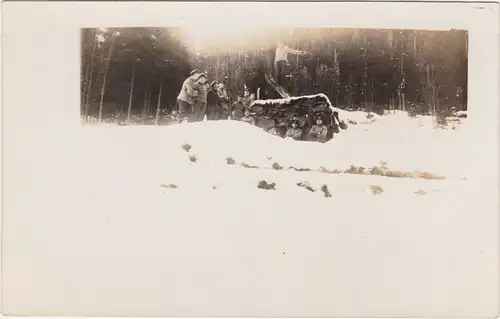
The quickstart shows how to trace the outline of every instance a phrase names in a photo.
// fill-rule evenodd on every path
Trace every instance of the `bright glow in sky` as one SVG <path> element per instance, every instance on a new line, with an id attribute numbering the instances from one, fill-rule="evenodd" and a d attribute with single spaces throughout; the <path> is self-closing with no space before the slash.
<path id="1" fill-rule="evenodd" d="M 254 34 L 259 31 L 255 27 L 249 24 L 236 24 L 229 26 L 223 24 L 215 23 L 207 24 L 202 21 L 198 23 L 194 22 L 192 25 L 182 27 L 185 44 L 197 52 L 200 52 L 203 48 L 205 44 L 219 44 L 223 46 L 240 43 L 244 43 L 249 40 L 246 39 L 249 35 Z"/>

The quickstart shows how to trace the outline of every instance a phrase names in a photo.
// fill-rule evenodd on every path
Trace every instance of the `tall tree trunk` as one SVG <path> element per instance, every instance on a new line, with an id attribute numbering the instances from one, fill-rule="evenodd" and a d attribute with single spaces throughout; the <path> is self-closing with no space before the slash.
<path id="1" fill-rule="evenodd" d="M 81 104 L 82 108 L 85 108 L 88 88 L 92 73 L 92 68 L 96 46 L 95 43 L 96 31 L 92 29 L 90 32 L 91 38 L 90 36 L 89 42 L 90 40 L 90 59 L 87 60 L 85 67 L 82 67 L 82 71 L 84 72 L 83 76 L 82 87 L 83 90 L 82 95 L 82 99 Z M 88 52 L 84 52 L 84 57 L 85 55 Z M 82 58 L 82 63 L 84 63 L 83 59 Z"/>
<path id="2" fill-rule="evenodd" d="M 401 95 L 402 111 L 405 111 L 405 100 L 404 89 L 406 85 L 406 82 L 404 68 L 404 55 L 405 54 L 401 53 L 401 68 L 402 84 L 405 83 L 405 86 L 401 85 Z"/>
<path id="3" fill-rule="evenodd" d="M 152 98 L 152 92 L 150 88 L 149 92 L 147 104 L 146 111 L 146 115 L 149 116 L 151 112 Z"/>
<path id="4" fill-rule="evenodd" d="M 468 55 L 468 48 L 469 44 L 468 31 L 466 31 L 465 34 L 465 53 L 464 51 L 466 58 Z"/>
<path id="5" fill-rule="evenodd" d="M 367 94 L 366 89 L 366 82 L 364 85 L 363 92 L 364 90 L 363 94 L 365 99 L 365 103 L 364 108 L 366 111 L 370 111 L 370 109 L 368 107 L 368 99 L 366 95 L 367 95 L 366 92 Z"/>
<path id="6" fill-rule="evenodd" d="M 159 116 L 161 104 L 161 99 L 163 83 L 163 76 L 162 76 L 160 84 L 160 89 L 159 91 L 157 104 L 155 120 L 155 125 L 158 125 Z"/>
<path id="7" fill-rule="evenodd" d="M 392 92 L 391 95 L 390 100 L 389 98 L 390 102 L 390 107 L 391 113 L 395 114 L 395 101 L 394 92 Z"/>
<path id="8" fill-rule="evenodd" d="M 371 79 L 371 110 L 373 113 L 374 105 L 374 81 L 372 77 Z"/>
<path id="9" fill-rule="evenodd" d="M 403 111 L 404 113 L 405 109 L 405 99 L 403 91 L 402 90 L 400 95 L 401 97 L 401 111 Z"/>
<path id="10" fill-rule="evenodd" d="M 296 70 L 298 69 L 299 65 L 299 55 L 296 55 Z M 299 42 L 300 41 L 296 40 L 296 49 L 299 50 Z"/>
<path id="11" fill-rule="evenodd" d="M 398 97 L 398 110 L 401 111 L 402 109 L 401 93 L 401 92 L 399 89 L 397 93 Z"/>
<path id="12" fill-rule="evenodd" d="M 109 67 L 111 60 L 111 56 L 113 48 L 114 40 L 114 34 L 113 32 L 112 36 L 109 50 L 107 60 L 106 66 L 105 68 L 103 82 L 101 90 L 101 94 L 99 111 L 98 122 L 101 122 L 102 113 L 103 109 L 103 103 L 106 85 L 107 75 L 109 68 Z"/>
<path id="13" fill-rule="evenodd" d="M 220 81 L 219 75 L 220 61 L 220 52 L 221 51 L 217 50 L 216 65 L 216 76 L 215 74 L 216 81 Z"/>
<path id="14" fill-rule="evenodd" d="M 437 116 L 435 117 L 439 116 L 437 105 L 438 100 L 437 99 L 436 80 L 434 65 L 433 64 L 431 68 L 432 84 L 432 99 L 434 114 Z"/>
<path id="15" fill-rule="evenodd" d="M 93 68 L 91 63 L 91 65 L 89 77 L 89 81 L 88 79 L 86 94 L 85 98 L 84 115 L 85 120 L 87 119 L 89 111 L 90 105 L 89 107 L 89 102 L 91 94 L 92 86 L 92 82 Z"/>
<path id="16" fill-rule="evenodd" d="M 89 102 L 91 94 L 92 86 L 93 65 L 94 61 L 94 57 L 96 49 L 97 49 L 95 36 L 96 32 L 95 30 L 95 32 L 91 42 L 92 44 L 92 57 L 89 66 L 90 70 L 87 83 L 87 88 L 85 93 L 84 102 L 84 118 L 85 122 L 87 121 L 89 110 Z"/>
<path id="17" fill-rule="evenodd" d="M 413 48 L 414 58 L 418 57 L 417 56 L 417 30 L 414 30 L 413 39 Z"/>
<path id="18" fill-rule="evenodd" d="M 363 85 L 364 103 L 364 109 L 370 111 L 368 107 L 367 96 L 368 74 L 367 53 L 367 40 L 366 29 L 364 29 L 363 32 L 363 36 L 364 42 L 363 49 L 364 69 Z"/>
<path id="19" fill-rule="evenodd" d="M 134 62 L 132 77 L 130 91 L 129 98 L 128 113 L 127 117 L 127 121 L 130 122 L 131 113 L 132 101 L 134 87 L 135 75 L 136 66 L 136 62 Z"/>
<path id="20" fill-rule="evenodd" d="M 145 92 L 145 96 L 144 101 L 142 113 L 142 124 L 145 124 L 146 111 L 147 107 L 149 92 L 147 89 Z"/>

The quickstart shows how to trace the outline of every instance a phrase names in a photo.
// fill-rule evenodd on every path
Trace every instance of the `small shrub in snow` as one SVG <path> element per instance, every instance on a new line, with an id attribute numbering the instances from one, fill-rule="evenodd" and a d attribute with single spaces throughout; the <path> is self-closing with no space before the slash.
<path id="1" fill-rule="evenodd" d="M 348 118 L 348 123 L 352 125 L 357 125 L 358 123 L 356 121 L 349 119 Z"/>
<path id="2" fill-rule="evenodd" d="M 394 170 L 386 170 L 384 175 L 383 176 L 399 178 L 415 178 L 414 174 L 411 172 L 405 172 Z"/>
<path id="3" fill-rule="evenodd" d="M 332 174 L 336 174 L 343 173 L 343 171 L 336 169 L 330 170 L 322 166 L 323 167 L 320 167 L 318 171 L 322 173 Z"/>
<path id="4" fill-rule="evenodd" d="M 427 172 L 407 172 L 395 170 L 391 170 L 384 166 L 374 166 L 366 171 L 364 167 L 359 167 L 353 165 L 348 169 L 344 170 L 343 173 L 349 174 L 372 175 L 383 176 L 387 177 L 400 178 L 416 178 L 437 180 L 441 180 L 445 179 L 445 177 Z M 335 173 L 335 172 L 323 170 L 322 172 Z"/>
<path id="5" fill-rule="evenodd" d="M 361 167 L 357 167 L 353 165 L 351 165 L 350 168 L 345 171 L 345 173 L 350 174 L 364 174 L 364 172 L 365 168 L 360 166 Z"/>
<path id="6" fill-rule="evenodd" d="M 269 183 L 263 180 L 258 183 L 257 188 L 267 190 L 275 190 L 276 183 Z"/>
<path id="7" fill-rule="evenodd" d="M 194 163 L 196 163 L 198 159 L 197 158 L 196 156 L 192 155 L 190 157 L 189 155 L 189 160 Z"/>
<path id="8" fill-rule="evenodd" d="M 186 143 L 187 144 L 183 144 L 181 147 L 187 152 L 189 152 L 192 147 L 192 146 Z"/>
<path id="9" fill-rule="evenodd" d="M 383 167 L 375 166 L 369 170 L 369 174 L 372 175 L 374 175 L 385 176 L 387 169 L 381 168 Z"/>
<path id="10" fill-rule="evenodd" d="M 323 167 L 320 167 L 318 171 L 322 173 L 334 173 L 333 171 L 329 170 L 326 168 L 322 166 Z"/>
<path id="11" fill-rule="evenodd" d="M 228 165 L 233 165 L 235 164 L 235 160 L 233 158 L 229 157 L 225 159 L 227 160 L 226 161 Z"/>
<path id="12" fill-rule="evenodd" d="M 329 192 L 328 187 L 327 185 L 324 185 L 321 187 L 321 191 L 323 191 L 325 197 L 327 198 L 332 197 L 331 193 Z"/>
<path id="13" fill-rule="evenodd" d="M 378 185 L 371 185 L 370 188 L 372 192 L 372 194 L 376 195 L 380 194 L 384 191 L 382 187 Z"/>

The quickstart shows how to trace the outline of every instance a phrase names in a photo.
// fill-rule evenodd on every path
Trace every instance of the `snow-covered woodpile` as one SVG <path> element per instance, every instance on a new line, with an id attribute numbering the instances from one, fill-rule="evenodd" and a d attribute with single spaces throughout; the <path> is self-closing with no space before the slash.
<path id="1" fill-rule="evenodd" d="M 282 99 L 256 100 L 250 106 L 250 110 L 256 121 L 256 125 L 268 131 L 274 128 L 279 136 L 284 136 L 293 121 L 297 121 L 299 128 L 303 129 L 305 136 L 316 123 L 318 118 L 322 119 L 324 125 L 328 126 L 328 131 L 327 140 L 331 139 L 334 133 L 339 133 L 339 127 L 346 128 L 345 123 L 339 119 L 338 110 L 333 106 L 328 98 L 325 94 L 319 94 L 293 97 Z"/>

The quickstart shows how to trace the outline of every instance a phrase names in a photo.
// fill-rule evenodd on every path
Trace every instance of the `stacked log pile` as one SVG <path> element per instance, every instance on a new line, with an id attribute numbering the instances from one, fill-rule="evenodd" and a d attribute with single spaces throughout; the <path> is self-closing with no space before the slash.
<path id="1" fill-rule="evenodd" d="M 291 124 L 294 119 L 299 121 L 299 126 L 306 134 L 316 122 L 316 118 L 321 118 L 329 130 L 328 139 L 332 138 L 334 133 L 339 133 L 339 125 L 345 129 L 346 127 L 345 123 L 339 119 L 337 109 L 333 107 L 327 96 L 323 94 L 316 94 L 306 96 L 292 97 L 284 99 L 256 100 L 250 106 L 250 111 L 256 119 L 256 125 L 268 131 L 274 127 L 280 136 L 284 136 L 286 130 Z"/>

